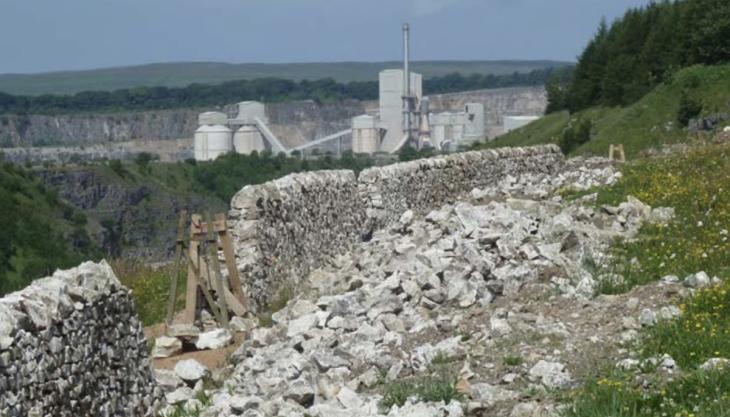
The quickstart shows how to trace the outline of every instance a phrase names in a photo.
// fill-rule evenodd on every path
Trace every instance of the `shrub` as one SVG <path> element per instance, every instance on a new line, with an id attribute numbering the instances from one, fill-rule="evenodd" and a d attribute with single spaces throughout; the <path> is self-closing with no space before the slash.
<path id="1" fill-rule="evenodd" d="M 703 109 L 702 104 L 694 99 L 685 91 L 683 91 L 680 97 L 679 105 L 679 109 L 677 115 L 677 120 L 681 126 L 685 127 L 689 125 L 690 120 L 697 117 L 701 113 Z"/>
<path id="2" fill-rule="evenodd" d="M 153 267 L 141 262 L 118 260 L 111 263 L 113 270 L 122 283 L 131 290 L 142 323 L 146 326 L 163 322 L 165 318 L 171 281 L 175 274 L 176 269 L 174 263 L 158 268 Z M 181 268 L 180 274 L 177 278 L 178 280 L 176 306 L 181 308 L 184 301 L 186 275 L 185 270 Z"/>
<path id="3" fill-rule="evenodd" d="M 559 145 L 564 154 L 568 154 L 583 144 L 591 140 L 591 132 L 593 128 L 593 124 L 590 118 L 577 123 L 577 125 L 569 127 L 564 131 L 561 139 Z"/>

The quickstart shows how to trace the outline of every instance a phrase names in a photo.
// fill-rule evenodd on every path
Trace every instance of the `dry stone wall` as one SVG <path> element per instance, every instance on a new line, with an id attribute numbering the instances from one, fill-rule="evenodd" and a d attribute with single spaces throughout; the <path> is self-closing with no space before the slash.
<path id="1" fill-rule="evenodd" d="M 564 160 L 558 147 L 551 145 L 526 148 L 510 148 L 469 152 L 373 168 L 363 171 L 357 179 L 352 171 L 323 171 L 291 175 L 265 184 L 245 187 L 232 199 L 230 216 L 237 255 L 237 262 L 254 309 L 260 309 L 272 301 L 279 290 L 296 288 L 302 279 L 334 257 L 350 250 L 354 244 L 370 235 L 372 231 L 395 222 L 407 209 L 421 215 L 452 202 L 475 188 L 493 186 L 510 175 L 549 173 L 557 172 Z"/>
<path id="2" fill-rule="evenodd" d="M 360 233 L 365 220 L 365 211 L 358 198 L 358 187 L 355 175 L 352 171 L 322 171 L 290 175 L 278 180 L 255 186 L 247 186 L 234 197 L 231 204 L 232 234 L 236 243 L 239 269 L 247 282 L 249 295 L 254 306 L 260 307 L 270 302 L 276 291 L 282 288 L 296 287 L 299 277 L 306 276 L 311 270 L 320 266 L 332 255 L 348 251 L 360 238 Z"/>
<path id="3" fill-rule="evenodd" d="M 525 148 L 501 148 L 492 150 L 458 153 L 443 157 L 424 159 L 367 169 L 360 174 L 359 179 L 361 197 L 367 209 L 368 227 L 372 229 L 379 229 L 395 222 L 405 211 L 410 210 L 423 215 L 436 208 L 453 202 L 460 196 L 474 189 L 495 185 L 509 175 L 516 176 L 523 173 L 556 173 L 563 161 L 563 156 L 558 147 L 553 145 Z"/>
<path id="4" fill-rule="evenodd" d="M 156 388 L 141 326 L 129 291 L 122 286 L 106 262 L 97 263 L 87 262 L 76 268 L 56 272 L 53 276 L 35 281 L 24 290 L 9 294 L 0 300 L 0 417 L 33 416 L 75 417 L 80 416 L 150 416 L 161 391 Z"/>

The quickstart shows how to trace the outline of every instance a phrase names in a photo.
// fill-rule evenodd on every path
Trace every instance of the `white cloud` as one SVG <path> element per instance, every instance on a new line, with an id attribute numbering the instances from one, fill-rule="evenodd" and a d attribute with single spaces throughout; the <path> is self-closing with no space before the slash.
<path id="1" fill-rule="evenodd" d="M 462 1 L 463 0 L 412 0 L 413 4 L 413 9 L 414 13 L 418 16 L 433 14 L 438 12 Z"/>

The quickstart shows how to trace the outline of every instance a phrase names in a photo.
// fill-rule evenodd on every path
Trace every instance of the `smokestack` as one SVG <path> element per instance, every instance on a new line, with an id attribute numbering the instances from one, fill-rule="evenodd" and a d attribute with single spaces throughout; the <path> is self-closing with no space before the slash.
<path id="1" fill-rule="evenodd" d="M 410 141 L 411 137 L 411 104 L 410 71 L 409 67 L 410 63 L 410 28 L 408 23 L 404 23 L 403 28 L 404 56 L 403 71 L 404 81 L 403 85 L 404 85 L 403 99 L 404 103 L 404 130 Z"/>

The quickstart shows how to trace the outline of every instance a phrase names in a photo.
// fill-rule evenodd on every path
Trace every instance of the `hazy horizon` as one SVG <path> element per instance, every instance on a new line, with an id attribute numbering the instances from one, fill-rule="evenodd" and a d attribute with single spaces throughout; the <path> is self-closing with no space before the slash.
<path id="1" fill-rule="evenodd" d="M 63 3 L 50 0 L 18 3 L 14 0 L 0 0 L 4 11 L 0 16 L 0 47 L 4 52 L 0 73 L 30 74 L 184 62 L 246 64 L 269 64 L 398 61 L 401 57 L 400 29 L 403 22 L 409 22 L 413 30 L 413 61 L 514 61 L 550 60 L 573 62 L 595 31 L 602 17 L 612 21 L 628 8 L 646 4 L 650 0 L 554 0 L 548 4 L 543 0 L 371 0 L 211 0 L 204 2 L 197 0 L 131 0 L 102 2 L 91 0 L 71 0 Z"/>

